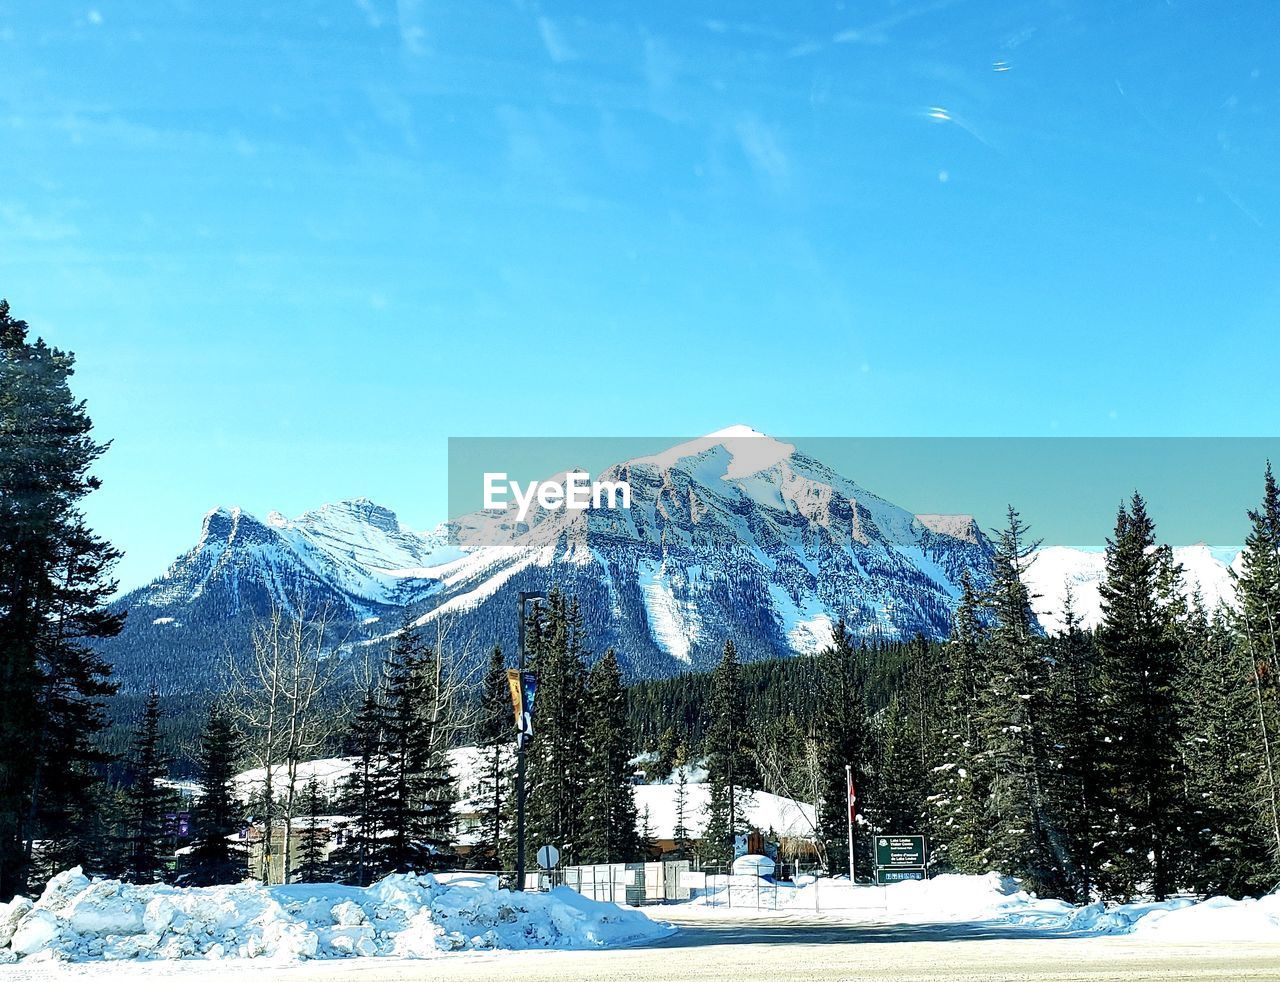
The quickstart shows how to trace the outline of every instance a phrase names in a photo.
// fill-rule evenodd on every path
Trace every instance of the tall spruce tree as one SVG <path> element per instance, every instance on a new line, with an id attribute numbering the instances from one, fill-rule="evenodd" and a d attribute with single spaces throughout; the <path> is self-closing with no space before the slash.
<path id="1" fill-rule="evenodd" d="M 1258 896 L 1276 884 L 1276 866 L 1270 851 L 1264 810 L 1258 807 L 1259 746 L 1252 680 L 1253 665 L 1221 612 L 1211 617 L 1197 601 L 1190 618 L 1186 662 L 1187 684 L 1180 688 L 1180 713 L 1183 719 L 1183 753 L 1187 778 L 1186 847 L 1190 855 L 1185 883 L 1204 895 Z"/>
<path id="2" fill-rule="evenodd" d="M 933 841 L 927 801 L 930 775 L 928 747 L 923 745 L 918 715 L 919 699 L 907 688 L 890 696 L 887 705 L 874 718 L 871 732 L 874 764 L 872 789 L 862 810 L 874 832 L 887 832 L 899 834 L 923 832 Z"/>
<path id="3" fill-rule="evenodd" d="M 161 747 L 160 723 L 162 714 L 158 692 L 153 688 L 146 701 L 134 735 L 129 762 L 131 782 L 127 790 L 129 855 L 125 878 L 135 884 L 146 884 L 164 880 L 172 854 L 172 840 L 169 815 L 175 799 L 163 782 L 168 777 L 169 759 Z"/>
<path id="4" fill-rule="evenodd" d="M 982 761 L 989 778 L 987 818 L 991 843 L 987 856 L 993 867 L 1022 877 L 1038 892 L 1061 897 L 1067 888 L 1062 872 L 1070 862 L 1054 821 L 1048 786 L 1057 763 L 1052 758 L 1052 741 L 1048 731 L 1049 662 L 1023 577 L 1038 543 L 1029 540 L 1027 527 L 1014 507 L 1008 508 L 1006 525 L 997 532 L 987 604 L 993 621 L 985 647 L 984 681 L 976 708 L 983 739 Z"/>
<path id="5" fill-rule="evenodd" d="M 90 418 L 67 384 L 75 365 L 71 354 L 28 339 L 29 325 L 11 315 L 8 302 L 0 299 L 0 693 L 0 747 L 25 749 L 23 753 L 0 753 L 0 902 L 27 888 L 34 840 L 50 840 L 68 862 L 83 857 L 76 830 L 93 824 L 89 811 L 99 798 L 92 786 L 101 757 L 93 745 L 93 734 L 102 727 L 101 699 L 111 691 L 107 667 L 86 642 L 119 633 L 123 617 L 107 614 L 102 607 L 116 588 L 109 575 L 119 553 L 88 529 L 79 503 L 100 484 L 88 471 L 107 447 L 92 440 Z"/>
<path id="6" fill-rule="evenodd" d="M 551 843 L 560 850 L 562 863 L 571 864 L 579 861 L 584 782 L 583 736 L 585 696 L 585 641 L 581 614 L 576 600 L 568 601 L 563 593 L 553 590 L 531 616 L 528 635 L 532 650 L 531 666 L 537 677 L 537 693 L 534 704 L 533 721 L 534 732 L 526 748 L 527 762 L 527 842 L 535 849 Z"/>
<path id="7" fill-rule="evenodd" d="M 607 863 L 634 860 L 640 855 L 641 845 L 637 825 L 637 811 L 629 763 L 633 755 L 626 710 L 626 697 L 616 656 L 611 648 L 589 671 L 586 690 L 585 751 L 585 786 L 583 800 L 581 861 L 587 863 Z"/>
<path id="8" fill-rule="evenodd" d="M 1269 461 L 1265 469 L 1263 499 L 1258 507 L 1249 511 L 1250 531 L 1246 539 L 1237 586 L 1238 603 L 1234 618 L 1237 635 L 1247 661 L 1249 686 L 1253 700 L 1252 755 L 1256 761 L 1253 785 L 1260 826 L 1275 867 L 1280 869 L 1280 490 Z"/>
<path id="9" fill-rule="evenodd" d="M 739 665 L 733 640 L 725 643 L 722 657 L 712 675 L 707 711 L 704 753 L 707 763 L 707 782 L 709 794 L 706 825 L 700 852 L 705 863 L 716 865 L 728 865 L 735 857 L 735 838 L 745 830 L 745 782 L 750 777 L 749 748 L 749 729 Z"/>
<path id="10" fill-rule="evenodd" d="M 504 656 L 500 647 L 494 647 L 482 685 L 479 719 L 476 730 L 480 766 L 476 782 L 475 802 L 479 815 L 478 835 L 472 854 L 474 866 L 481 869 L 500 869 L 508 844 L 507 837 L 511 807 L 509 792 L 512 784 L 512 749 L 514 734 L 513 710 Z"/>
<path id="11" fill-rule="evenodd" d="M 1059 770 L 1050 792 L 1060 819 L 1060 831 L 1069 860 L 1063 870 L 1067 899 L 1086 904 L 1093 898 L 1098 860 L 1098 845 L 1102 839 L 1102 784 L 1097 764 L 1102 742 L 1096 696 L 1097 651 L 1093 632 L 1082 628 L 1082 619 L 1075 609 L 1074 593 L 1068 583 L 1062 615 L 1063 629 L 1048 643 L 1056 669 L 1051 677 L 1051 716 L 1049 728 L 1059 747 Z"/>
<path id="12" fill-rule="evenodd" d="M 1102 738 L 1098 763 L 1104 783 L 1103 804 L 1107 824 L 1099 880 L 1111 896 L 1127 899 L 1145 891 L 1162 900 L 1176 887 L 1182 783 L 1176 703 L 1179 663 L 1173 619 L 1160 587 L 1170 578 L 1164 568 L 1168 556 L 1156 549 L 1155 527 L 1142 497 L 1136 492 L 1127 508 L 1122 505 L 1106 553 L 1106 578 L 1100 590 L 1103 618 L 1099 633 L 1098 693 Z"/>
<path id="13" fill-rule="evenodd" d="M 832 643 L 818 654 L 816 662 L 818 690 L 815 729 L 820 757 L 821 805 L 818 822 L 832 872 L 848 871 L 848 818 L 846 765 L 853 768 L 856 788 L 866 788 L 870 768 L 865 691 L 865 666 L 844 622 L 839 621 L 833 631 Z M 860 828 L 855 828 L 855 851 L 868 853 Z"/>
<path id="14" fill-rule="evenodd" d="M 983 649 L 986 637 L 981 600 L 967 569 L 961 576 L 961 595 L 954 615 L 951 635 L 942 652 L 939 705 L 937 713 L 936 750 L 939 762 L 930 769 L 931 787 L 930 807 L 935 816 L 936 840 L 933 847 L 936 860 L 943 868 L 965 873 L 985 872 L 989 866 L 987 810 L 991 775 L 987 767 L 982 728 L 977 725 L 979 697 L 984 687 Z"/>
<path id="15" fill-rule="evenodd" d="M 435 701 L 438 655 L 407 621 L 392 647 L 385 668 L 384 749 L 387 787 L 382 805 L 385 840 L 382 844 L 382 866 L 387 871 L 427 870 L 442 867 L 453 845 L 452 806 L 456 796 L 442 737 L 441 707 Z"/>
<path id="16" fill-rule="evenodd" d="M 340 810 L 352 820 L 342 833 L 340 844 L 330 858 L 336 875 L 344 882 L 359 886 L 367 886 L 385 872 L 385 840 L 383 833 L 387 826 L 386 801 L 389 789 L 389 778 L 385 747 L 386 711 L 374 686 L 370 684 L 351 721 L 346 750 L 355 758 L 353 769 L 342 785 L 339 795 Z"/>
<path id="17" fill-rule="evenodd" d="M 201 793 L 192 810 L 193 837 L 183 879 L 185 885 L 208 886 L 241 882 L 247 874 L 247 857 L 245 849 L 233 838 L 243 827 L 244 814 L 235 792 L 234 781 L 237 757 L 242 738 L 224 708 L 216 704 L 210 711 L 199 745 L 198 758 Z"/>

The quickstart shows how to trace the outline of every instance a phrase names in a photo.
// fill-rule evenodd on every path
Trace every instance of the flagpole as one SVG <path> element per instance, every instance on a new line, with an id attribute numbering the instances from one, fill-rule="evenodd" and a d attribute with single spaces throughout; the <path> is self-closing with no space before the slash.
<path id="1" fill-rule="evenodd" d="M 527 737 L 522 706 L 517 739 L 517 817 L 516 892 L 523 892 L 525 888 L 526 870 L 525 854 L 526 846 L 526 760 L 525 745 Z M 518 660 L 519 684 L 523 690 L 526 654 L 525 646 L 526 603 L 531 600 L 546 599 L 546 594 L 542 592 L 519 592 L 518 597 Z"/>
<path id="2" fill-rule="evenodd" d="M 848 842 L 849 876 L 851 887 L 855 882 L 854 833 L 854 813 L 856 805 L 856 795 L 853 784 L 851 764 L 846 764 L 846 806 L 848 825 Z"/>

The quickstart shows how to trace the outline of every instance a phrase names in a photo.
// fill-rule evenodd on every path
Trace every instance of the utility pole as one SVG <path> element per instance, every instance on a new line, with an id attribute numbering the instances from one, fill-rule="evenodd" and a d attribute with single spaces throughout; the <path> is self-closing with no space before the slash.
<path id="1" fill-rule="evenodd" d="M 527 736 L 522 718 L 517 738 L 517 831 L 516 892 L 523 892 L 525 888 L 526 810 L 526 754 L 525 745 Z M 525 637 L 526 629 L 526 606 L 529 601 L 546 600 L 545 592 L 518 592 L 518 663 L 521 691 L 523 691 L 523 681 L 526 663 Z"/>

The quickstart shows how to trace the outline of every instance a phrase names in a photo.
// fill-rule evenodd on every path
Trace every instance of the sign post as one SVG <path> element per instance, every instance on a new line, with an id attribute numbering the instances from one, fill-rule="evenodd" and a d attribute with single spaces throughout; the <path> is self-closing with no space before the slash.
<path id="1" fill-rule="evenodd" d="M 877 884 L 885 884 L 907 880 L 922 880 L 926 878 L 926 843 L 924 835 L 910 834 L 906 835 L 878 835 L 875 839 L 875 878 Z"/>
<path id="2" fill-rule="evenodd" d="M 520 705 L 516 706 L 518 724 L 517 743 L 517 839 L 516 862 L 516 892 L 523 892 L 525 888 L 526 758 L 525 746 L 527 733 L 526 726 L 531 728 L 532 706 L 524 706 L 524 687 L 526 654 L 525 649 L 526 606 L 529 601 L 546 600 L 546 594 L 542 592 L 519 592 L 518 597 L 518 662 L 519 684 L 513 687 L 513 705 L 516 694 L 520 694 Z"/>

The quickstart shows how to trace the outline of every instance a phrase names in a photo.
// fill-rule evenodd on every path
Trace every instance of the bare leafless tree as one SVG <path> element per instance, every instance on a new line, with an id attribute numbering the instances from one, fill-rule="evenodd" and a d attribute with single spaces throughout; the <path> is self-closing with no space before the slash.
<path id="1" fill-rule="evenodd" d="M 323 744 L 337 722 L 332 700 L 326 698 L 338 667 L 329 606 L 310 614 L 301 599 L 285 605 L 274 603 L 268 615 L 255 623 L 251 635 L 249 659 L 230 658 L 231 691 L 229 705 L 247 736 L 246 750 L 253 764 L 262 771 L 263 835 L 261 875 L 264 882 L 272 882 L 273 827 L 278 813 L 284 828 L 280 869 L 283 883 L 290 878 L 292 826 L 298 797 L 298 766 Z"/>

